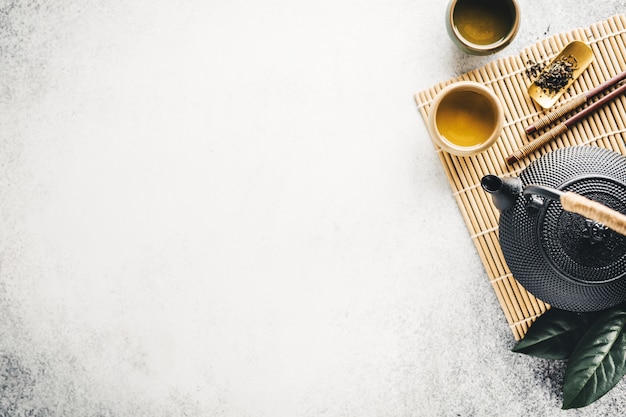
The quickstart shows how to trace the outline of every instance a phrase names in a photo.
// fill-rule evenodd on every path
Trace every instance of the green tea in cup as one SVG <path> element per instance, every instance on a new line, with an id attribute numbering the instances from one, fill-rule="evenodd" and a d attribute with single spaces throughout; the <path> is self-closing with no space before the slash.
<path id="1" fill-rule="evenodd" d="M 504 120 L 504 114 L 503 107 L 495 93 L 482 84 L 470 81 L 460 81 L 451 84 L 442 89 L 435 97 L 429 108 L 428 128 L 434 141 L 442 150 L 458 156 L 469 156 L 483 151 L 490 147 L 500 136 Z"/>
<path id="2" fill-rule="evenodd" d="M 486 55 L 499 51 L 511 42 L 519 29 L 519 9 L 516 0 L 451 0 L 448 7 L 446 19 L 447 30 L 455 43 L 463 50 L 469 53 L 480 55 Z"/>
<path id="3" fill-rule="evenodd" d="M 449 141 L 458 146 L 465 147 L 470 147 L 479 145 L 487 140 L 491 135 L 496 125 L 497 115 L 487 97 L 478 92 L 469 89 L 459 91 L 446 97 L 440 102 L 435 119 L 438 131 Z"/>

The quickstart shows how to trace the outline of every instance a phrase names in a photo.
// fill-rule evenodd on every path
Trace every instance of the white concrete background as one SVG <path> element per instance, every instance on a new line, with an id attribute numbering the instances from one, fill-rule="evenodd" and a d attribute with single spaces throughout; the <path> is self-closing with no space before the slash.
<path id="1" fill-rule="evenodd" d="M 509 352 L 514 341 L 464 225 L 415 104 L 412 94 L 501 57 L 509 56 L 547 36 L 588 25 L 626 11 L 625 1 L 519 0 L 523 15 L 519 35 L 511 46 L 493 57 L 470 57 L 456 50 L 443 28 L 445 1 L 369 0 L 190 0 L 184 1 L 0 0 L 0 329 L 1 415 L 46 417 L 175 416 L 281 417 L 312 416 L 612 416 L 626 413 L 624 383 L 594 405 L 579 411 L 560 412 L 562 363 L 527 358 Z"/>

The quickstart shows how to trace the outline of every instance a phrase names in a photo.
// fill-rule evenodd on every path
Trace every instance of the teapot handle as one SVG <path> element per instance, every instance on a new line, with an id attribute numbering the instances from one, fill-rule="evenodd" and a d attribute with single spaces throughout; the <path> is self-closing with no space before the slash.
<path id="1" fill-rule="evenodd" d="M 568 211 L 576 213 L 601 223 L 619 233 L 626 236 L 626 215 L 610 208 L 605 205 L 587 198 L 579 194 L 571 192 L 564 192 L 560 197 L 560 201 L 563 208 Z"/>
<path id="2" fill-rule="evenodd" d="M 626 235 L 626 215 L 610 208 L 603 204 L 585 197 L 579 194 L 571 192 L 565 192 L 554 188 L 541 185 L 531 184 L 524 187 L 523 194 L 528 195 L 539 195 L 552 200 L 560 201 L 564 210 L 578 214 L 602 224 L 623 235 Z"/>

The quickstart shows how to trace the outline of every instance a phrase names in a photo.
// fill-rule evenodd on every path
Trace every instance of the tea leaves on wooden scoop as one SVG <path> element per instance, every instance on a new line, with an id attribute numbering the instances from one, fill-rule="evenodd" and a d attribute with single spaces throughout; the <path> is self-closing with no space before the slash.
<path id="1" fill-rule="evenodd" d="M 538 86 L 548 93 L 556 93 L 562 88 L 566 86 L 573 77 L 573 73 L 577 66 L 577 59 L 573 56 L 567 56 L 556 60 L 549 66 L 543 69 L 534 82 Z"/>

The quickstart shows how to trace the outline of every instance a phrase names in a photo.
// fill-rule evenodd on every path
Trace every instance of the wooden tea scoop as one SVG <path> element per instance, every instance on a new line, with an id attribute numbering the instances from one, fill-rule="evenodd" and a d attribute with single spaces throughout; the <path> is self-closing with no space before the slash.
<path id="1" fill-rule="evenodd" d="M 605 82 L 597 87 L 590 90 L 577 96 L 562 106 L 540 117 L 540 119 L 534 123 L 528 126 L 525 130 L 528 135 L 542 129 L 583 104 L 590 99 L 618 83 L 626 78 L 626 71 L 625 71 Z"/>
<path id="2" fill-rule="evenodd" d="M 519 161 L 531 153 L 535 151 L 565 132 L 572 126 L 580 121 L 584 118 L 626 91 L 626 84 L 624 84 L 613 91 L 561 123 L 530 142 L 507 157 L 506 162 L 510 165 Z"/>
<path id="3" fill-rule="evenodd" d="M 528 95 L 538 104 L 545 109 L 551 108 L 565 91 L 569 89 L 576 79 L 583 73 L 593 60 L 593 51 L 587 44 L 581 41 L 572 41 L 544 68 L 541 71 L 539 75 L 528 88 Z M 558 89 L 551 89 L 547 90 L 545 85 L 539 85 L 538 80 L 542 78 L 542 75 L 550 75 L 555 68 L 562 68 L 567 62 L 572 71 L 566 84 L 558 86 Z"/>
<path id="4" fill-rule="evenodd" d="M 626 236 L 626 215 L 610 208 L 603 204 L 576 193 L 563 191 L 548 187 L 536 185 L 527 185 L 522 192 L 526 195 L 535 194 L 553 200 L 560 202 L 564 210 L 578 214 L 600 223 L 621 234 Z"/>

